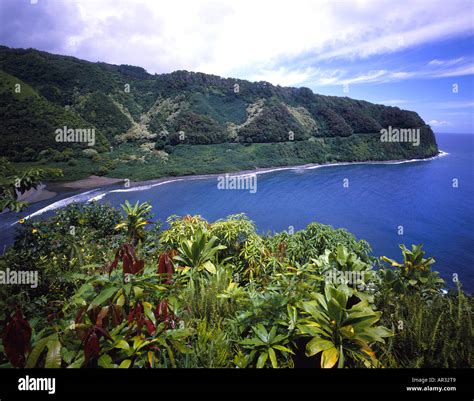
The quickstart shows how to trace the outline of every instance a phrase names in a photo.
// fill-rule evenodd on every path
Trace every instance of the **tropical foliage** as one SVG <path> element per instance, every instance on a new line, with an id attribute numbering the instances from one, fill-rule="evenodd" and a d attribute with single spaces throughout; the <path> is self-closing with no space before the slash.
<path id="1" fill-rule="evenodd" d="M 61 170 L 28 169 L 21 172 L 15 169 L 8 160 L 2 157 L 0 160 L 0 212 L 7 210 L 17 212 L 21 211 L 27 204 L 27 203 L 18 199 L 20 194 L 23 194 L 31 189 L 35 189 L 46 176 L 58 176 L 62 175 Z"/>
<path id="2" fill-rule="evenodd" d="M 375 268 L 378 262 L 371 256 L 369 245 L 345 231 L 314 223 L 300 232 L 261 236 L 243 214 L 210 223 L 199 216 L 171 217 L 166 229 L 145 224 L 151 211 L 148 204 L 124 205 L 125 216 L 111 207 L 93 204 L 68 206 L 49 219 L 20 223 L 16 242 L 0 259 L 0 270 L 21 270 L 26 264 L 39 273 L 39 285 L 34 288 L 23 285 L 0 286 L 0 327 L 2 334 L 0 364 L 4 367 L 51 367 L 156 368 L 177 367 L 270 368 L 313 367 L 317 368 L 430 367 L 472 367 L 472 297 L 464 293 L 460 287 L 445 294 L 437 277 L 431 269 L 433 258 L 425 258 L 420 245 L 410 251 L 403 247 L 403 263 L 390 262 L 390 266 Z"/>
<path id="3" fill-rule="evenodd" d="M 115 230 L 125 230 L 127 236 L 129 240 L 136 244 L 139 241 L 143 240 L 145 234 L 144 231 L 144 226 L 151 223 L 146 219 L 150 218 L 151 205 L 147 203 L 139 203 L 138 201 L 132 206 L 127 200 L 122 207 L 123 211 L 125 212 L 126 218 L 125 220 L 116 225 Z"/>

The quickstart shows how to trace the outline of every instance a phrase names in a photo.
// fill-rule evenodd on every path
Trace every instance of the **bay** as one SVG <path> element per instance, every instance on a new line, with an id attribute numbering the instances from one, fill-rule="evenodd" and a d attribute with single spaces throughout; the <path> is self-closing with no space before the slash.
<path id="1" fill-rule="evenodd" d="M 347 229 L 359 238 L 367 240 L 371 244 L 374 254 L 400 259 L 399 244 L 423 244 L 428 255 L 436 258 L 435 268 L 450 284 L 455 273 L 466 291 L 472 292 L 474 286 L 474 135 L 456 134 L 437 134 L 438 145 L 447 155 L 429 160 L 394 164 L 361 164 L 330 166 L 308 169 L 281 170 L 258 175 L 256 193 L 246 190 L 219 190 L 216 177 L 203 179 L 177 181 L 136 190 L 95 190 L 84 193 L 64 194 L 58 198 L 31 205 L 21 216 L 37 213 L 33 218 L 43 218 L 54 213 L 54 208 L 72 200 L 82 202 L 95 198 L 99 202 L 117 206 L 124 202 L 149 201 L 153 207 L 154 217 L 163 221 L 171 215 L 198 214 L 211 221 L 233 214 L 244 213 L 255 222 L 260 233 L 273 232 L 292 229 L 299 230 L 314 221 Z M 7 213 L 0 216 L 0 245 L 11 244 L 18 214 Z"/>

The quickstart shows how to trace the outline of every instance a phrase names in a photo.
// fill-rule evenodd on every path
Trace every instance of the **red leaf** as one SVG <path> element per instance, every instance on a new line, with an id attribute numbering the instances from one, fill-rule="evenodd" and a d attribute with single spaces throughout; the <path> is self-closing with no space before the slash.
<path id="1" fill-rule="evenodd" d="M 141 332 L 145 319 L 144 320 L 143 308 L 140 302 L 138 302 L 135 307 L 135 308 L 131 309 L 129 313 L 128 318 L 129 325 L 131 325 L 134 320 L 137 325 L 137 329 L 140 333 Z"/>
<path id="2" fill-rule="evenodd" d="M 31 328 L 28 322 L 24 319 L 20 310 L 18 309 L 12 319 L 5 327 L 3 337 L 4 352 L 10 362 L 16 367 L 24 367 L 26 360 L 26 353 L 30 350 Z"/>
<path id="3" fill-rule="evenodd" d="M 135 310 L 133 309 L 131 309 L 128 315 L 128 323 L 131 324 L 134 318 L 135 312 Z"/>
<path id="4" fill-rule="evenodd" d="M 132 273 L 131 268 L 131 259 L 128 254 L 124 254 L 123 257 L 123 272 L 124 274 L 128 273 L 130 274 Z"/>
<path id="5" fill-rule="evenodd" d="M 82 319 L 86 310 L 86 307 L 81 307 L 83 308 L 80 308 L 76 315 L 75 319 L 75 323 L 79 323 Z"/>
<path id="6" fill-rule="evenodd" d="M 136 274 L 140 273 L 144 268 L 144 260 L 138 260 L 140 261 L 136 261 L 133 266 L 133 273 Z"/>
<path id="7" fill-rule="evenodd" d="M 143 309 L 141 303 L 139 302 L 136 307 L 135 314 L 135 319 L 137 324 L 137 328 L 139 332 L 141 332 L 144 322 L 143 313 Z"/>
<path id="8" fill-rule="evenodd" d="M 112 339 L 109 333 L 104 329 L 103 328 L 98 326 L 94 326 L 94 330 L 98 336 L 99 339 L 101 335 L 102 336 L 110 340 L 112 340 Z"/>
<path id="9" fill-rule="evenodd" d="M 122 322 L 123 318 L 121 306 L 114 304 L 112 306 L 112 323 L 113 327 L 115 327 L 119 325 Z"/>
<path id="10" fill-rule="evenodd" d="M 91 358 L 93 359 L 97 359 L 99 355 L 100 351 L 100 345 L 98 337 L 96 334 L 94 329 L 91 329 L 90 333 L 87 338 L 85 342 L 84 348 L 85 362 L 87 363 Z"/>
<path id="11" fill-rule="evenodd" d="M 124 252 L 129 255 L 130 259 L 136 259 L 135 251 L 133 246 L 130 244 L 125 244 L 123 248 L 124 248 Z"/>
<path id="12" fill-rule="evenodd" d="M 123 244 L 116 252 L 114 261 L 110 265 L 108 269 L 109 273 L 117 268 L 120 259 L 123 263 L 123 274 L 137 274 L 141 272 L 144 268 L 144 261 L 137 259 L 134 248 L 131 244 Z"/>
<path id="13" fill-rule="evenodd" d="M 155 310 L 155 317 L 161 321 L 167 320 L 166 319 L 168 315 L 168 302 L 165 298 L 164 300 L 160 301 L 157 306 Z"/>
<path id="14" fill-rule="evenodd" d="M 119 260 L 119 252 L 117 251 L 114 261 L 111 264 L 108 271 L 109 275 L 110 275 L 111 272 L 117 268 Z"/>
<path id="15" fill-rule="evenodd" d="M 101 309 L 101 307 L 97 305 L 93 305 L 92 309 L 90 309 L 87 313 L 87 314 L 89 317 L 91 322 L 96 322 L 97 320 L 98 315 Z"/>
<path id="16" fill-rule="evenodd" d="M 145 324 L 147 328 L 148 333 L 151 335 L 155 332 L 155 328 L 151 320 L 147 319 L 145 319 Z"/>
<path id="17" fill-rule="evenodd" d="M 96 325 L 100 327 L 104 326 L 103 325 L 103 321 L 107 315 L 109 311 L 109 307 L 107 306 L 108 307 L 103 307 L 97 317 L 96 321 Z"/>
<path id="18" fill-rule="evenodd" d="M 170 258 L 168 254 L 169 253 L 162 253 L 160 256 L 158 266 L 158 274 L 161 275 L 166 275 L 166 277 L 161 280 L 167 284 L 171 284 L 172 282 L 173 266 Z"/>

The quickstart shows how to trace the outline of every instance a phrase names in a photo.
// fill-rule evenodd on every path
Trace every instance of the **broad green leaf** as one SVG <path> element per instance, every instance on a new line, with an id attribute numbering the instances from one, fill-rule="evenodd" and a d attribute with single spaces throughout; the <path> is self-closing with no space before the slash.
<path id="1" fill-rule="evenodd" d="M 139 299 L 143 297 L 143 292 L 144 292 L 143 288 L 137 286 L 133 286 L 133 289 L 135 297 Z"/>
<path id="2" fill-rule="evenodd" d="M 328 309 L 328 313 L 331 321 L 335 320 L 338 325 L 341 321 L 341 319 L 343 314 L 343 310 L 339 304 L 335 299 L 330 299 L 327 305 Z"/>
<path id="3" fill-rule="evenodd" d="M 122 306 L 125 304 L 125 297 L 123 293 L 118 297 L 118 298 L 116 302 L 117 305 Z"/>
<path id="4" fill-rule="evenodd" d="M 341 334 L 345 337 L 348 338 L 353 338 L 355 335 L 355 331 L 353 326 L 349 325 L 348 325 L 341 328 L 340 329 Z"/>
<path id="5" fill-rule="evenodd" d="M 395 335 L 392 331 L 387 328 L 383 326 L 379 326 L 371 328 L 370 327 L 371 334 L 375 337 L 375 341 L 384 342 L 383 337 L 389 337 Z"/>
<path id="6" fill-rule="evenodd" d="M 128 351 L 130 349 L 130 345 L 124 340 L 119 340 L 114 346 L 114 348 L 123 349 Z"/>
<path id="7" fill-rule="evenodd" d="M 268 351 L 268 352 L 273 369 L 274 368 L 278 368 L 278 365 L 276 356 L 275 352 L 273 348 L 269 348 Z"/>
<path id="8" fill-rule="evenodd" d="M 337 302 L 341 308 L 345 308 L 347 303 L 348 297 L 346 293 L 342 291 L 338 290 L 333 294 L 334 296 L 334 298 Z"/>
<path id="9" fill-rule="evenodd" d="M 145 341 L 140 336 L 136 336 L 134 337 L 133 338 L 133 349 L 137 350 L 137 348 Z"/>
<path id="10" fill-rule="evenodd" d="M 311 322 L 306 324 L 297 326 L 301 334 L 307 334 L 313 337 L 320 335 L 324 335 L 325 333 L 321 328 L 320 324 L 313 322 Z"/>
<path id="11" fill-rule="evenodd" d="M 206 261 L 203 265 L 204 269 L 207 271 L 212 274 L 216 274 L 216 268 L 212 262 L 210 261 Z"/>
<path id="12" fill-rule="evenodd" d="M 143 302 L 144 312 L 148 319 L 151 320 L 154 325 L 156 325 L 156 318 L 152 310 L 152 305 L 148 302 Z"/>
<path id="13" fill-rule="evenodd" d="M 284 346 L 280 345 L 273 345 L 272 347 L 275 349 L 280 350 L 280 351 L 292 354 L 294 354 L 294 352 L 290 349 Z"/>
<path id="14" fill-rule="evenodd" d="M 53 336 L 49 336 L 47 337 L 42 339 L 37 342 L 37 343 L 30 353 L 25 367 L 28 368 L 32 368 L 36 366 L 37 361 L 39 357 L 43 351 L 45 349 L 46 345 L 51 338 Z"/>
<path id="15" fill-rule="evenodd" d="M 267 343 L 268 341 L 268 337 L 269 335 L 263 324 L 260 323 L 253 327 L 253 331 L 262 342 Z"/>
<path id="16" fill-rule="evenodd" d="M 323 351 L 321 359 L 321 367 L 324 368 L 331 368 L 337 363 L 339 355 L 339 351 L 334 347 L 333 347 Z"/>
<path id="17" fill-rule="evenodd" d="M 84 355 L 82 354 L 79 358 L 67 367 L 68 368 L 79 368 L 83 365 L 84 361 Z"/>
<path id="18" fill-rule="evenodd" d="M 165 344 L 166 345 L 164 345 L 166 349 L 171 363 L 173 368 L 176 368 L 176 364 L 173 351 L 172 351 L 171 347 Z"/>
<path id="19" fill-rule="evenodd" d="M 255 337 L 250 339 L 245 339 L 241 341 L 240 340 L 240 344 L 250 346 L 261 346 L 267 344 L 259 339 L 260 338 Z"/>
<path id="20" fill-rule="evenodd" d="M 309 356 L 313 356 L 322 351 L 324 351 L 333 347 L 334 347 L 334 345 L 331 341 L 318 337 L 314 337 L 306 346 L 306 355 Z"/>
<path id="21" fill-rule="evenodd" d="M 119 368 L 125 368 L 125 369 L 130 367 L 131 363 L 131 360 L 127 359 L 125 360 L 124 360 L 120 363 Z"/>
<path id="22" fill-rule="evenodd" d="M 56 338 L 49 340 L 46 346 L 47 346 L 48 350 L 45 361 L 45 368 L 59 368 L 61 365 L 61 357 L 60 353 L 61 349 L 61 344 L 59 340 L 56 335 Z"/>
<path id="23" fill-rule="evenodd" d="M 315 301 L 309 301 L 305 302 L 302 302 L 301 305 L 304 311 L 308 313 L 314 317 L 318 315 L 319 315 L 319 307 Z M 317 294 L 320 295 L 322 294 Z"/>
<path id="24" fill-rule="evenodd" d="M 266 362 L 268 358 L 268 354 L 267 352 L 264 352 L 260 353 L 257 363 L 257 368 L 262 368 L 264 367 Z"/>
<path id="25" fill-rule="evenodd" d="M 98 366 L 102 367 L 103 368 L 110 368 L 114 367 L 113 361 L 111 357 L 107 354 L 103 354 L 98 360 Z"/>
<path id="26" fill-rule="evenodd" d="M 90 309 L 95 305 L 101 305 L 109 299 L 115 294 L 118 289 L 119 288 L 113 287 L 109 287 L 105 289 L 90 303 L 89 309 Z"/>

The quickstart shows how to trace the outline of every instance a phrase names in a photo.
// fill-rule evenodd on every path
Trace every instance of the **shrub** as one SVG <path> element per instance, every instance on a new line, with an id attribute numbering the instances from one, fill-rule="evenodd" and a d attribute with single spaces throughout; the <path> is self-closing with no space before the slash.
<path id="1" fill-rule="evenodd" d="M 11 293 L 23 299 L 30 297 L 56 300 L 71 295 L 80 279 L 79 273 L 84 266 L 104 263 L 114 243 L 113 237 L 117 235 L 115 227 L 119 220 L 119 212 L 107 205 L 99 205 L 92 203 L 84 205 L 72 204 L 56 212 L 54 216 L 44 220 L 20 222 L 14 244 L 0 260 L 0 266 L 4 268 L 8 267 L 13 270 L 24 270 L 26 265 L 29 270 L 38 271 L 40 280 L 37 288 L 31 288 L 27 286 L 19 286 L 11 289 Z M 28 304 L 30 308 L 35 308 L 34 304 Z"/>
<path id="2" fill-rule="evenodd" d="M 86 148 L 88 149 L 83 149 L 82 152 L 83 155 L 89 158 L 93 158 L 91 157 L 98 155 L 98 152 L 94 149 Z"/>
<path id="3" fill-rule="evenodd" d="M 398 296 L 393 294 L 380 305 L 384 313 L 383 322 L 394 329 L 396 335 L 388 341 L 386 345 L 380 347 L 381 360 L 384 365 L 388 367 L 417 368 L 473 368 L 473 348 L 472 339 L 474 335 L 472 317 L 474 302 L 473 296 L 464 294 L 459 285 L 457 290 L 450 290 L 448 294 L 437 294 L 428 299 L 420 293 L 415 292 L 402 296 Z"/>
<path id="4" fill-rule="evenodd" d="M 271 236 L 258 236 L 252 222 L 242 214 L 209 223 L 200 216 L 170 217 L 168 230 L 143 230 L 151 211 L 148 204 L 125 205 L 123 220 L 114 208 L 93 203 L 85 205 L 73 204 L 42 221 L 22 222 L 15 244 L 0 259 L 0 268 L 20 269 L 25 266 L 40 273 L 39 287 L 0 286 L 0 324 L 6 327 L 0 361 L 3 366 L 50 367 L 257 367 L 472 367 L 472 298 L 459 289 L 443 295 L 436 280 L 426 279 L 433 259 L 424 257 L 421 247 L 403 248 L 404 262 L 396 265 L 402 290 L 384 277 L 385 272 L 372 269 L 369 245 L 346 231 L 315 223 L 294 234 L 282 233 Z M 374 294 L 349 282 L 331 282 L 326 275 L 330 270 L 342 273 L 363 272 L 374 284 Z"/>

